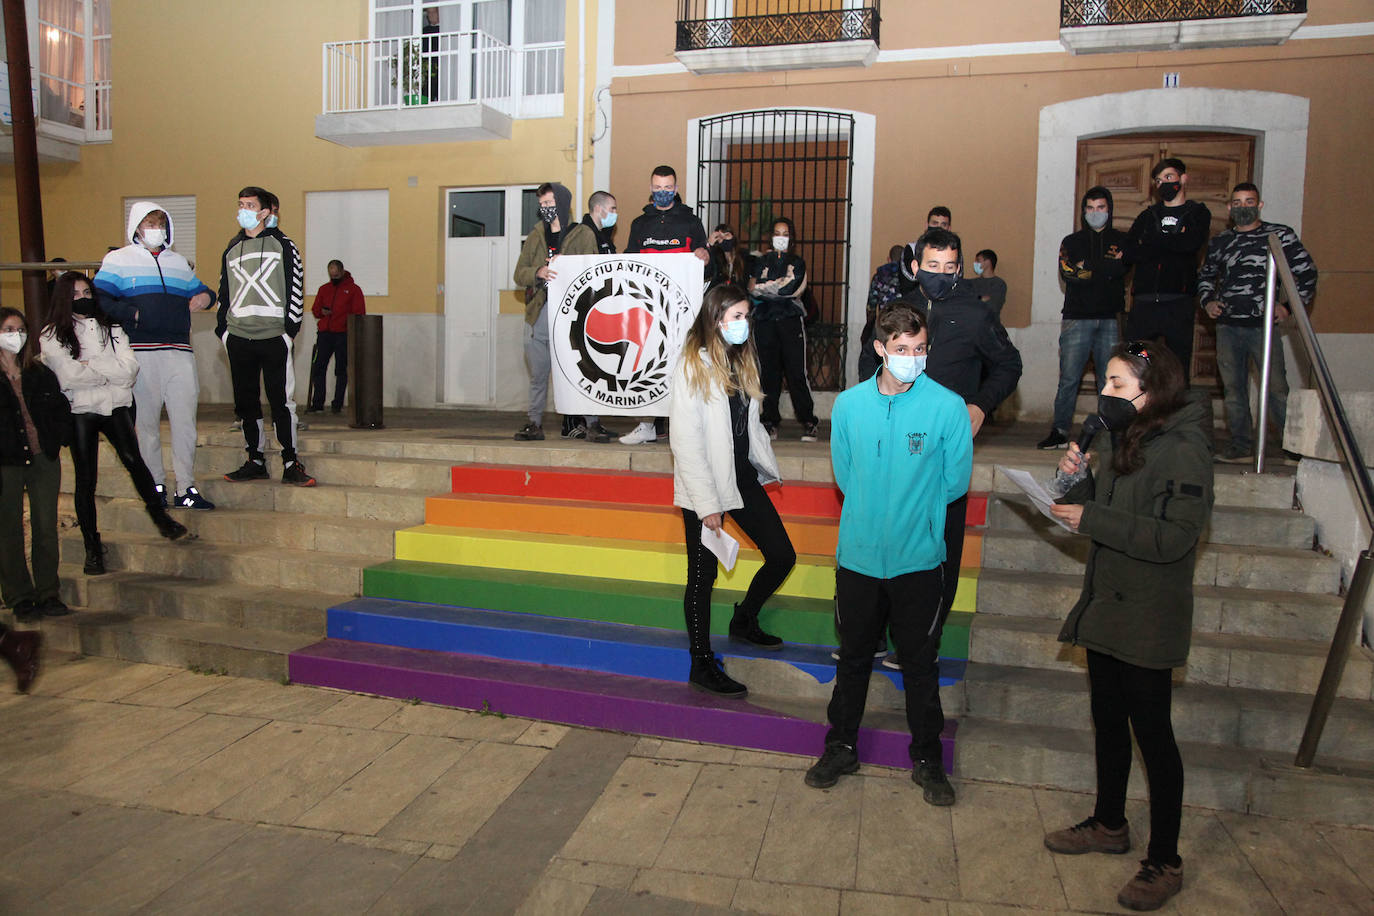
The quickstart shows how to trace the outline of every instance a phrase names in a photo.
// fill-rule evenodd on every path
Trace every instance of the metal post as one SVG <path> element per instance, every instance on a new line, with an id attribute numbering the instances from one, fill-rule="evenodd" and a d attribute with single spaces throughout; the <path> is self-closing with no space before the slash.
<path id="1" fill-rule="evenodd" d="M 1258 415 L 1258 425 L 1256 434 L 1255 467 L 1256 473 L 1263 473 L 1264 468 L 1265 446 L 1267 440 L 1268 396 L 1270 375 L 1277 279 L 1277 263 L 1272 251 L 1268 256 L 1266 278 L 1265 303 L 1263 322 L 1263 350 L 1260 368 Z M 1242 397 L 1248 397 L 1248 391 L 1240 393 Z"/>
<path id="2" fill-rule="evenodd" d="M 20 260 L 24 262 L 42 262 L 46 260 L 45 253 L 35 115 L 33 105 L 25 0 L 3 0 L 3 8 L 12 117 L 13 154 L 20 242 Z M 44 271 L 26 270 L 23 274 L 25 312 L 30 323 L 38 323 L 43 315 L 47 290 Z"/>
<path id="3" fill-rule="evenodd" d="M 381 315 L 351 315 L 348 319 L 349 388 L 353 412 L 352 428 L 367 429 L 383 429 L 383 320 Z"/>
<path id="4" fill-rule="evenodd" d="M 1365 550 L 1359 557 L 1333 638 L 1331 648 L 1309 714 L 1294 762 L 1295 767 L 1310 768 L 1317 751 L 1321 735 L 1336 697 L 1339 684 L 1362 618 L 1362 611 L 1368 599 L 1374 571 L 1370 550 Z"/>

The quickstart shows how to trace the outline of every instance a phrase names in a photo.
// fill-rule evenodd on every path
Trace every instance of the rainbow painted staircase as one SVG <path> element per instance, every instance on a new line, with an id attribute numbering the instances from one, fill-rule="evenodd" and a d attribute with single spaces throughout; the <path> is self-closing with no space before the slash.
<path id="1" fill-rule="evenodd" d="M 451 492 L 426 499 L 425 524 L 395 532 L 395 559 L 364 570 L 362 597 L 329 608 L 326 640 L 289 654 L 291 681 L 642 734 L 801 754 L 817 754 L 824 743 L 824 706 L 834 674 L 832 608 L 834 554 L 840 503 L 831 484 L 790 483 L 771 492 L 798 552 L 798 564 L 761 616 L 764 627 L 786 640 L 782 653 L 757 650 L 724 637 L 732 610 L 762 559 L 736 527 L 730 530 L 745 546 L 732 573 L 721 571 L 713 596 L 713 643 L 730 673 L 752 687 L 748 701 L 722 699 L 693 690 L 686 683 L 689 661 L 681 613 L 685 563 L 681 514 L 672 504 L 672 479 L 668 474 L 463 463 L 453 468 Z M 987 502 L 977 495 L 971 500 L 959 592 L 941 644 L 941 684 L 958 690 L 965 668 Z M 902 767 L 909 764 L 898 673 L 876 665 L 868 724 L 859 744 L 862 760 Z M 943 737 L 946 769 L 952 769 L 955 722 L 951 719 Z"/>

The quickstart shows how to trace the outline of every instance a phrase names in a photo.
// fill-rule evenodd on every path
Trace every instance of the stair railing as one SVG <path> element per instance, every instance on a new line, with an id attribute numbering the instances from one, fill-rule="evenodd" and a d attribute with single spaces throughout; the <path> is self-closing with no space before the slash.
<path id="1" fill-rule="evenodd" d="M 1341 460 L 1351 474 L 1366 521 L 1374 528 L 1374 487 L 1329 369 L 1299 293 L 1278 235 L 1270 234 L 1265 306 L 1263 362 L 1260 380 L 1256 472 L 1263 470 L 1270 358 L 1276 293 L 1280 283 L 1285 292 L 1314 376 L 1326 419 L 1332 430 Z M 1294 762 L 1300 769 L 1311 767 L 1359 628 L 1374 576 L 1374 540 L 1359 555 Z"/>

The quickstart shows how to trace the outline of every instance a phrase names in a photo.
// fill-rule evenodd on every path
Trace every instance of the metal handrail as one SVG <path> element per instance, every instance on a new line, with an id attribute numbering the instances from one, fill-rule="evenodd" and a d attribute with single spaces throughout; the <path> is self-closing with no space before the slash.
<path id="1" fill-rule="evenodd" d="M 1327 421 L 1331 425 L 1340 457 L 1351 473 L 1366 520 L 1374 527 L 1374 488 L 1357 441 L 1350 426 L 1337 389 L 1308 316 L 1277 232 L 1268 236 L 1269 262 L 1266 291 L 1264 363 L 1261 374 L 1257 469 L 1262 468 L 1262 461 L 1268 387 L 1269 358 L 1276 288 L 1280 282 L 1287 297 L 1314 376 Z M 1294 763 L 1299 768 L 1311 767 L 1355 638 L 1374 575 L 1374 540 L 1358 558 Z"/>

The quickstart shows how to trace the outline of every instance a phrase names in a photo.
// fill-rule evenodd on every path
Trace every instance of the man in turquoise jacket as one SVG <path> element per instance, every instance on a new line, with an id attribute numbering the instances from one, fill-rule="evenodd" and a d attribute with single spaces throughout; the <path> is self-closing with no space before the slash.
<path id="1" fill-rule="evenodd" d="M 831 453 L 835 482 L 844 495 L 837 550 L 835 623 L 840 642 L 835 683 L 828 711 L 830 725 L 823 757 L 806 773 L 806 784 L 822 789 L 836 784 L 840 775 L 858 771 L 857 740 L 872 669 L 872 649 L 888 627 L 902 664 L 914 781 L 921 785 L 926 803 L 952 805 L 956 796 L 943 771 L 940 735 L 945 723 L 938 696 L 938 668 L 922 660 L 935 657 L 941 634 L 940 609 L 943 591 L 944 530 L 946 506 L 966 493 L 972 469 L 972 434 L 964 399 L 926 376 L 927 322 L 923 311 L 899 299 L 882 312 L 875 328 L 874 350 L 882 365 L 875 377 L 838 395 L 832 413 Z"/>

